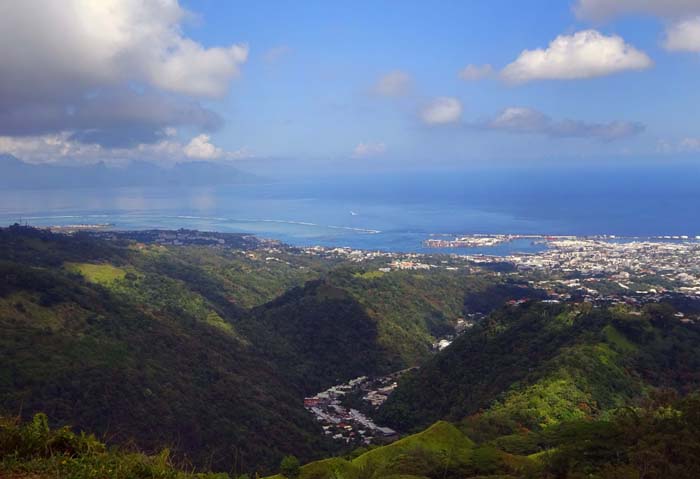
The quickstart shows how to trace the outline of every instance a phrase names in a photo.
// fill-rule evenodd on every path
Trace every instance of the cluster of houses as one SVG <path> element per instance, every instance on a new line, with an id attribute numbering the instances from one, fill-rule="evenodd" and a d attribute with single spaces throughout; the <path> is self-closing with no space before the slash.
<path id="1" fill-rule="evenodd" d="M 334 386 L 313 396 L 304 399 L 304 407 L 313 414 L 322 427 L 325 435 L 329 436 L 333 439 L 348 444 L 367 445 L 375 443 L 388 443 L 398 438 L 397 432 L 391 428 L 379 426 L 363 413 L 356 409 L 344 405 L 343 400 L 346 395 L 355 392 L 361 392 L 363 400 L 368 402 L 372 407 L 377 407 L 383 403 L 393 391 L 396 386 L 394 375 L 372 380 L 364 376 L 356 378 L 343 384 Z"/>

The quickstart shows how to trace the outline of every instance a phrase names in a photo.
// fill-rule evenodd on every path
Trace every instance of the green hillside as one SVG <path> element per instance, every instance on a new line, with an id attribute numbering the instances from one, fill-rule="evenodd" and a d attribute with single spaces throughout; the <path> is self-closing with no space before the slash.
<path id="1" fill-rule="evenodd" d="M 58 424 L 70 424 L 93 431 L 115 442 L 134 442 L 150 451 L 168 445 L 201 465 L 210 460 L 213 466 L 229 465 L 234 454 L 247 468 L 276 462 L 282 452 L 292 452 L 311 458 L 324 450 L 317 427 L 300 406 L 300 391 L 227 328 L 215 324 L 200 304 L 183 309 L 167 305 L 135 306 L 114 293 L 65 274 L 40 270 L 16 269 L 4 263 L 0 269 L 6 288 L 15 289 L 0 298 L 0 349 L 4 353 L 0 368 L 0 403 L 6 412 L 30 414 L 43 410 Z"/>
<path id="2" fill-rule="evenodd" d="M 308 460 L 332 450 L 302 405 L 302 396 L 356 376 L 405 368 L 430 357 L 430 343 L 450 329 L 462 312 L 464 292 L 495 284 L 494 276 L 477 277 L 447 271 L 407 272 L 365 275 L 360 267 L 337 260 L 313 258 L 284 248 L 272 250 L 164 246 L 121 239 L 106 241 L 83 234 L 68 236 L 27 228 L 0 229 L 0 352 L 0 410 L 12 415 L 21 412 L 25 419 L 38 412 L 46 412 L 54 425 L 67 424 L 96 433 L 114 443 L 132 443 L 151 452 L 167 445 L 177 457 L 187 457 L 195 463 L 242 470 L 270 467 L 288 452 Z"/>
<path id="3" fill-rule="evenodd" d="M 392 478 L 441 477 L 449 472 L 450 477 L 457 473 L 482 473 L 486 451 L 478 446 L 453 425 L 447 422 L 440 421 L 421 432 L 404 438 L 389 445 L 375 448 L 351 458 L 334 458 L 315 462 L 302 466 L 299 471 L 299 479 L 318 479 L 338 477 L 350 479 L 393 477 Z M 504 454 L 496 453 L 499 457 L 492 458 L 504 468 L 509 469 L 503 460 Z M 269 479 L 283 479 L 282 474 Z"/>
<path id="4" fill-rule="evenodd" d="M 602 417 L 608 411 L 627 404 L 656 388 L 669 388 L 682 392 L 694 391 L 700 384 L 700 327 L 678 321 L 672 308 L 664 305 L 650 305 L 642 312 L 630 311 L 623 307 L 594 308 L 587 304 L 571 305 L 535 304 L 500 309 L 473 331 L 461 337 L 416 372 L 402 378 L 399 387 L 380 411 L 381 420 L 404 430 L 423 426 L 441 418 L 459 420 L 468 417 L 465 424 L 470 433 L 484 439 L 522 430 L 541 430 L 564 421 Z"/>
<path id="5" fill-rule="evenodd" d="M 306 464 L 299 469 L 301 478 L 597 478 L 637 478 L 696 477 L 700 455 L 697 392 L 700 381 L 700 326 L 678 318 L 670 304 L 652 304 L 639 311 L 625 306 L 595 307 L 589 304 L 545 304 L 534 301 L 503 308 L 506 299 L 540 296 L 519 277 L 501 277 L 491 272 L 441 269 L 379 272 L 378 265 L 307 256 L 291 249 L 168 247 L 118 239 L 107 241 L 84 235 L 66 236 L 25 228 L 0 229 L 0 416 L 25 418 L 25 427 L 5 418 L 0 426 L 0 475 L 16 479 L 81 478 L 186 478 L 193 468 L 241 473 L 275 471 L 283 456 L 293 454 Z M 377 422 L 415 433 L 392 444 L 348 453 L 325 440 L 319 426 L 302 407 L 304 395 L 359 375 L 391 371 L 416 364 L 421 368 L 402 377 L 398 388 L 379 412 Z M 437 355 L 430 351 L 431 342 L 451 331 L 458 318 L 471 313 L 495 311 Z M 63 424 L 95 434 L 110 445 L 63 429 Z M 57 429 L 49 430 L 45 419 L 30 420 L 43 411 Z"/>
<path id="6" fill-rule="evenodd" d="M 423 431 L 386 446 L 356 451 L 347 457 L 335 457 L 308 463 L 300 467 L 294 458 L 283 461 L 285 475 L 279 474 L 267 479 L 417 479 L 497 479 L 619 479 L 643 477 L 649 479 L 695 479 L 700 472 L 700 399 L 697 395 L 680 398 L 671 393 L 652 393 L 650 399 L 637 406 L 615 410 L 606 419 L 566 421 L 541 432 L 524 431 L 477 444 L 452 424 L 441 421 Z M 167 449 L 152 455 L 116 448 L 108 448 L 92 435 L 74 433 L 69 428 L 49 429 L 46 417 L 40 414 L 24 424 L 9 418 L 0 418 L 0 476 L 18 479 L 226 479 L 233 477 L 226 473 L 199 473 L 189 464 L 176 461 Z"/>
<path id="7" fill-rule="evenodd" d="M 307 283 L 304 287 L 292 289 L 279 298 L 252 311 L 249 317 L 239 323 L 240 330 L 257 345 L 261 355 L 274 362 L 308 394 L 316 392 L 354 377 L 386 370 L 384 353 L 377 340 L 377 323 L 369 317 L 361 306 L 343 290 L 335 287 L 322 280 Z"/>

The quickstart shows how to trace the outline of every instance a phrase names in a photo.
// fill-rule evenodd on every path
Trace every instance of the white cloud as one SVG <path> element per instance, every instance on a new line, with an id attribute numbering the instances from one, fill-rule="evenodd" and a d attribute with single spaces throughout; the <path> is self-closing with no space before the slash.
<path id="1" fill-rule="evenodd" d="M 141 82 L 175 92 L 199 96 L 220 96 L 227 91 L 230 80 L 238 74 L 240 65 L 247 60 L 248 47 L 244 45 L 208 48 L 182 35 L 180 24 L 188 13 L 174 0 L 64 0 L 60 2 L 48 2 L 40 0 L 24 0 L 20 2 L 5 2 L 0 17 L 0 61 L 3 66 L 3 78 L 0 82 L 0 91 L 7 93 L 19 90 L 26 95 L 47 94 L 52 96 L 70 88 L 83 89 L 131 81 Z"/>
<path id="2" fill-rule="evenodd" d="M 519 83 L 537 80 L 560 80 L 590 78 L 604 76 L 629 70 L 641 70 L 651 67 L 653 63 L 645 53 L 634 48 L 617 35 L 606 36 L 595 30 L 584 30 L 571 35 L 561 35 L 552 41 L 546 49 L 526 50 L 512 63 L 505 67 L 501 74 L 507 82 Z"/>
<path id="3" fill-rule="evenodd" d="M 352 156 L 354 158 L 366 158 L 370 157 L 379 156 L 386 152 L 386 145 L 381 142 L 376 143 L 366 142 L 359 143 L 354 149 Z"/>
<path id="4" fill-rule="evenodd" d="M 91 162 L 99 160 L 103 149 L 97 144 L 84 144 L 70 140 L 70 133 L 66 133 L 37 136 L 21 137 L 0 136 L 0 154 L 10 154 L 29 163 L 49 163 L 60 162 L 68 158 L 79 163 L 89 158 Z"/>
<path id="5" fill-rule="evenodd" d="M 399 70 L 395 70 L 380 77 L 373 89 L 374 92 L 379 95 L 392 97 L 405 95 L 410 90 L 411 84 L 411 76 L 405 72 Z"/>
<path id="6" fill-rule="evenodd" d="M 457 98 L 449 97 L 437 97 L 425 106 L 421 112 L 421 118 L 424 123 L 431 125 L 447 124 L 456 122 L 461 118 L 462 112 L 462 104 Z"/>
<path id="7" fill-rule="evenodd" d="M 72 132 L 74 138 L 86 143 L 98 143 L 105 147 L 133 146 L 141 142 L 157 142 L 165 127 L 188 126 L 208 132 L 221 124 L 220 116 L 198 104 L 199 98 L 215 98 L 225 95 L 248 55 L 248 46 L 241 44 L 207 47 L 183 35 L 182 24 L 190 15 L 174 0 L 24 0 L 3 2 L 0 11 L 0 135 L 37 136 Z"/>
<path id="8" fill-rule="evenodd" d="M 599 21 L 622 15 L 631 14 L 648 14 L 666 17 L 678 17 L 700 13 L 700 2 L 697 0 L 578 0 L 574 7 L 574 11 L 579 18 L 588 19 Z"/>
<path id="9" fill-rule="evenodd" d="M 484 79 L 490 77 L 494 75 L 494 69 L 491 64 L 479 65 L 470 64 L 459 71 L 459 77 L 466 81 L 474 81 Z"/>
<path id="10" fill-rule="evenodd" d="M 169 130 L 163 140 L 152 143 L 142 143 L 130 148 L 115 147 L 111 148 L 101 146 L 97 144 L 85 144 L 73 139 L 71 132 L 23 137 L 0 136 L 0 154 L 10 154 L 29 163 L 87 164 L 102 161 L 115 164 L 136 160 L 141 160 L 162 163 L 175 163 L 193 161 L 207 161 L 249 158 L 255 156 L 246 148 L 231 152 L 214 145 L 208 135 L 198 135 L 185 144 L 175 137 L 176 132 Z"/>
<path id="11" fill-rule="evenodd" d="M 209 135 L 201 134 L 192 139 L 184 148 L 184 154 L 190 158 L 211 160 L 220 158 L 224 153 L 222 149 L 217 147 L 211 143 Z"/>
<path id="12" fill-rule="evenodd" d="M 564 138 L 568 137 L 591 138 L 607 141 L 612 141 L 635 135 L 644 130 L 644 125 L 638 123 L 619 121 L 607 123 L 593 123 L 570 119 L 555 121 L 543 113 L 530 108 L 520 107 L 508 107 L 494 118 L 482 121 L 472 125 L 477 128 L 513 133 L 538 134 L 547 136 Z"/>
<path id="13" fill-rule="evenodd" d="M 175 43 L 174 50 L 160 60 L 149 64 L 148 71 L 150 81 L 157 87 L 171 91 L 190 95 L 216 97 L 222 96 L 228 91 L 229 83 L 239 72 L 239 66 L 247 60 L 248 52 L 248 47 L 244 45 L 234 45 L 227 47 L 204 48 L 192 40 L 186 39 L 179 39 Z"/>
<path id="14" fill-rule="evenodd" d="M 664 46 L 669 50 L 674 51 L 683 51 L 700 52 L 700 16 L 681 20 L 670 25 L 667 29 L 665 42 Z"/>

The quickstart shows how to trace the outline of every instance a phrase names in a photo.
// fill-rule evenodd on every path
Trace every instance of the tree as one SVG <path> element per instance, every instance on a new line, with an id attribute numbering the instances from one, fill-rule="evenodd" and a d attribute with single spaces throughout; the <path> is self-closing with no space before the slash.
<path id="1" fill-rule="evenodd" d="M 280 473 L 284 476 L 289 479 L 294 479 L 298 478 L 300 470 L 300 465 L 299 461 L 296 457 L 292 455 L 288 455 L 283 458 L 280 464 Z"/>

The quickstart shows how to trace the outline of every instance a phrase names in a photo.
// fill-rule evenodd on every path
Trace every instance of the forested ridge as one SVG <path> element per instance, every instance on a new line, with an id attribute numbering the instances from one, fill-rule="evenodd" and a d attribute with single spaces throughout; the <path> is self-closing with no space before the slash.
<path id="1" fill-rule="evenodd" d="M 331 452 L 336 447 L 326 441 L 302 405 L 303 395 L 359 375 L 385 372 L 415 364 L 430 355 L 430 344 L 462 314 L 459 281 L 452 275 L 441 274 L 453 300 L 449 304 L 432 300 L 440 280 L 434 273 L 422 280 L 399 274 L 373 279 L 364 278 L 362 269 L 339 267 L 336 262 L 280 252 L 278 261 L 269 261 L 267 252 L 199 247 L 167 247 L 124 240 L 106 241 L 83 234 L 68 236 L 30 228 L 15 227 L 0 230 L 0 348 L 3 358 L 0 368 L 0 410 L 9 415 L 46 412 L 54 425 L 68 425 L 93 432 L 113 443 L 132 444 L 151 452 L 167 445 L 177 455 L 207 467 L 269 468 L 286 452 L 307 460 Z M 395 306 L 401 313 L 382 323 L 381 311 Z M 430 282 L 432 288 L 420 290 L 409 282 Z"/>
<path id="2" fill-rule="evenodd" d="M 0 472 L 22 477 L 67 478 L 191 477 L 193 471 L 221 471 L 229 475 L 275 472 L 284 456 L 283 471 L 289 479 L 402 477 L 455 478 L 697 478 L 700 453 L 697 392 L 700 381 L 700 327 L 692 321 L 679 321 L 678 308 L 695 311 L 698 305 L 682 303 L 597 306 L 583 302 L 542 303 L 543 292 L 531 289 L 524 280 L 490 271 L 379 271 L 376 264 L 356 264 L 311 256 L 289 249 L 173 247 L 121 239 L 108 241 L 83 234 L 68 236 L 27 228 L 0 229 L 0 418 Z M 348 451 L 329 441 L 303 406 L 303 396 L 360 375 L 382 374 L 411 366 L 421 367 L 401 377 L 398 388 L 379 410 L 376 421 L 397 428 L 406 437 L 390 445 Z M 445 349 L 435 354 L 432 343 L 452 332 L 457 320 L 475 312 L 486 315 Z"/>

